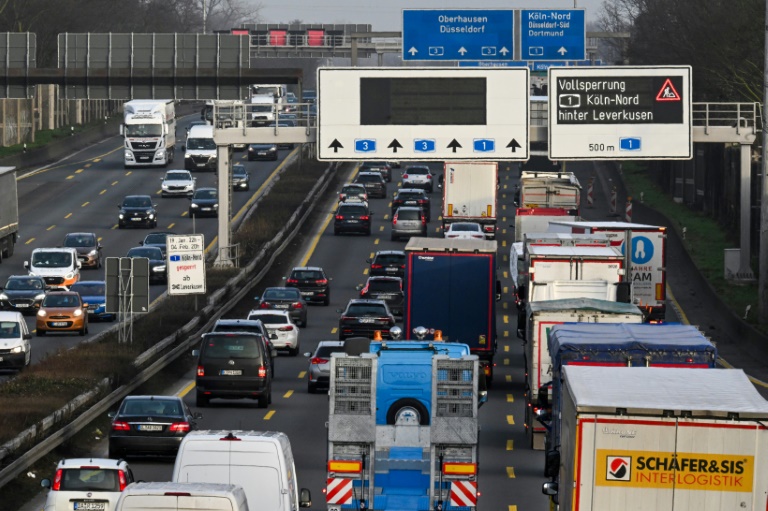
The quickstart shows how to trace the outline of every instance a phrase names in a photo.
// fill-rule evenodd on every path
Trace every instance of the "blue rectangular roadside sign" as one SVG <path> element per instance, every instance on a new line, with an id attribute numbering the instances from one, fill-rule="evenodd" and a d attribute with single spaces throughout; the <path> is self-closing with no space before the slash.
<path id="1" fill-rule="evenodd" d="M 584 9 L 522 9 L 521 13 L 520 28 L 520 60 L 544 60 L 548 61 L 559 60 L 573 61 L 586 59 L 586 40 L 585 13 Z"/>
<path id="2" fill-rule="evenodd" d="M 513 10 L 491 10 L 469 9 L 456 10 L 434 9 L 404 9 L 403 14 L 403 29 L 402 34 L 403 60 L 416 61 L 470 61 L 474 60 L 493 61 L 513 61 L 514 47 Z"/>

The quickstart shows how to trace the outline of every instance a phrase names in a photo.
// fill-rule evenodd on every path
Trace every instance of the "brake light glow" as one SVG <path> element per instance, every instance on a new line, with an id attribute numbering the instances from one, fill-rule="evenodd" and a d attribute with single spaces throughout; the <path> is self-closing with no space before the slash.
<path id="1" fill-rule="evenodd" d="M 259 367 L 258 372 L 258 376 L 261 378 L 265 378 L 267 374 L 266 368 L 263 365 Z"/>
<path id="2" fill-rule="evenodd" d="M 55 491 L 59 491 L 60 489 L 61 484 L 61 480 L 63 476 L 63 471 L 62 469 L 58 469 L 55 474 L 54 479 L 52 486 L 52 490 Z"/>
<path id="3" fill-rule="evenodd" d="M 296 279 L 290 278 L 286 280 L 287 285 L 288 284 L 298 284 L 298 280 Z"/>
<path id="4" fill-rule="evenodd" d="M 345 219 L 343 215 L 337 215 L 336 214 L 335 219 L 340 221 Z"/>
<path id="5" fill-rule="evenodd" d="M 358 218 L 360 218 L 360 220 L 368 221 L 369 220 L 369 216 L 367 215 L 362 215 Z"/>
<path id="6" fill-rule="evenodd" d="M 383 267 L 383 265 L 379 264 L 371 264 L 371 269 L 382 269 Z"/>
<path id="7" fill-rule="evenodd" d="M 396 214 L 393 218 L 393 225 L 396 225 L 397 223 L 397 216 Z"/>
<path id="8" fill-rule="evenodd" d="M 403 177 L 403 179 L 408 179 L 409 175 L 408 177 L 408 174 L 404 174 Z"/>
<path id="9" fill-rule="evenodd" d="M 328 281 L 327 279 L 319 279 L 315 281 L 316 284 L 321 285 L 325 285 L 329 282 Z"/>
<path id="10" fill-rule="evenodd" d="M 468 476 L 477 474 L 477 467 L 475 463 L 451 462 L 447 462 L 443 464 L 443 474 L 448 475 L 463 475 Z"/>
<path id="11" fill-rule="evenodd" d="M 122 492 L 128 484 L 126 475 L 124 471 L 120 470 L 118 471 L 119 491 L 121 491 Z"/>
<path id="12" fill-rule="evenodd" d="M 267 309 L 271 308 L 271 304 L 268 302 L 262 302 L 259 306 L 260 309 Z"/>
<path id="13" fill-rule="evenodd" d="M 115 431 L 130 431 L 131 427 L 130 426 L 127 422 L 120 421 L 116 421 L 112 423 L 112 430 Z"/>
<path id="14" fill-rule="evenodd" d="M 197 367 L 197 376 L 200 377 L 204 377 L 205 375 L 205 373 L 204 366 L 200 365 L 198 366 Z"/>
<path id="15" fill-rule="evenodd" d="M 360 295 L 363 296 L 368 293 L 369 287 L 369 286 L 367 283 L 366 286 L 361 290 Z"/>
<path id="16" fill-rule="evenodd" d="M 279 331 L 291 331 L 295 328 L 291 325 L 288 325 L 278 328 Z"/>
<path id="17" fill-rule="evenodd" d="M 421 221 L 422 225 L 426 225 L 427 224 L 426 217 L 422 215 L 421 217 Z"/>
<path id="18" fill-rule="evenodd" d="M 187 422 L 177 422 L 179 423 L 174 423 L 169 427 L 169 431 L 179 433 L 185 433 L 190 431 L 190 424 Z"/>
<path id="19" fill-rule="evenodd" d="M 313 365 L 325 364 L 329 362 L 329 359 L 326 358 L 314 357 L 309 362 Z"/>

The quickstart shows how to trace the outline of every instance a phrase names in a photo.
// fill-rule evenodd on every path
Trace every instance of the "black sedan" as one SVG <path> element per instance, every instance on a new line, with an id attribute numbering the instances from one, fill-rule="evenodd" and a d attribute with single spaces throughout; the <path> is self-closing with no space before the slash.
<path id="1" fill-rule="evenodd" d="M 249 173 L 244 165 L 238 164 L 232 165 L 232 186 L 233 190 L 238 191 L 249 191 L 250 187 L 250 177 Z"/>
<path id="2" fill-rule="evenodd" d="M 2 309 L 21 312 L 23 314 L 36 314 L 44 298 L 46 292 L 49 288 L 42 277 L 30 276 L 10 276 L 6 282 L 4 287 L 0 288 L 0 306 Z"/>
<path id="3" fill-rule="evenodd" d="M 286 280 L 286 287 L 293 287 L 298 288 L 306 302 L 319 302 L 326 306 L 330 303 L 330 279 L 321 267 L 294 267 Z"/>
<path id="4" fill-rule="evenodd" d="M 370 276 L 365 285 L 360 292 L 360 298 L 365 299 L 374 299 L 384 301 L 395 316 L 402 316 L 404 311 L 404 295 L 402 279 L 398 277 L 388 276 Z"/>
<path id="5" fill-rule="evenodd" d="M 126 256 L 130 258 L 148 258 L 149 260 L 150 282 L 167 282 L 167 267 L 165 257 L 159 247 L 141 247 L 135 247 L 129 250 Z"/>
<path id="6" fill-rule="evenodd" d="M 201 216 L 218 216 L 218 191 L 214 188 L 199 188 L 190 200 L 189 215 L 190 217 Z"/>
<path id="7" fill-rule="evenodd" d="M 384 301 L 368 299 L 351 299 L 345 310 L 337 310 L 341 313 L 338 331 L 340 340 L 360 336 L 372 339 L 375 331 L 381 331 L 383 338 L 391 338 L 390 330 L 395 324 L 395 318 Z"/>
<path id="8" fill-rule="evenodd" d="M 270 287 L 265 289 L 261 297 L 255 297 L 258 302 L 258 309 L 273 309 L 285 311 L 289 313 L 290 317 L 299 327 L 307 327 L 307 303 L 298 289 L 293 287 Z"/>
<path id="9" fill-rule="evenodd" d="M 185 403 L 180 398 L 173 396 L 126 396 L 116 412 L 108 414 L 112 421 L 109 437 L 109 458 L 117 459 L 135 455 L 164 456 L 175 456 L 182 440 L 189 431 L 196 429 L 196 420 L 203 418 L 200 413 L 193 414 Z"/>
<path id="10" fill-rule="evenodd" d="M 431 219 L 431 203 L 429 198 L 425 191 L 418 189 L 400 188 L 395 194 L 391 204 L 391 214 L 394 216 L 398 208 L 405 206 L 420 207 L 422 210 L 428 223 Z"/>
<path id="11" fill-rule="evenodd" d="M 118 219 L 118 228 L 122 229 L 128 226 L 141 226 L 149 228 L 153 228 L 157 227 L 158 222 L 156 209 L 157 205 L 152 203 L 152 198 L 148 195 L 131 195 L 124 197 L 122 203 L 117 205 L 119 210 Z"/>
<path id="12" fill-rule="evenodd" d="M 276 161 L 278 158 L 278 148 L 276 144 L 250 144 L 248 147 L 247 157 L 249 161 L 258 160 L 271 160 Z"/>

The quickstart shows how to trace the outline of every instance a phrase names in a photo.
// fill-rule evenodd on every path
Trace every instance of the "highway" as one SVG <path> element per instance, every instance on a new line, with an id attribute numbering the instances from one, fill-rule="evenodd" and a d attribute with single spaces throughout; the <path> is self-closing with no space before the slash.
<path id="1" fill-rule="evenodd" d="M 183 168 L 182 135 L 177 140 L 175 161 L 166 168 L 155 167 L 123 168 L 122 138 L 116 135 L 81 151 L 52 166 L 22 173 L 18 180 L 20 231 L 21 240 L 16 246 L 14 255 L 0 263 L 0 282 L 4 283 L 9 275 L 26 275 L 23 265 L 35 248 L 60 246 L 66 234 L 72 232 L 95 232 L 103 246 L 103 257 L 124 256 L 130 248 L 137 246 L 152 229 L 117 229 L 118 205 L 127 194 L 148 194 L 156 198 L 159 223 L 156 231 L 170 231 L 181 234 L 193 232 L 193 221 L 196 232 L 204 234 L 207 245 L 216 237 L 218 219 L 211 217 L 190 219 L 188 215 L 189 201 L 185 198 L 160 198 L 160 180 L 168 169 Z M 269 177 L 290 151 L 282 149 L 277 162 L 247 161 L 246 152 L 234 152 L 234 160 L 245 164 L 251 175 L 250 191 L 234 193 L 232 210 L 234 215 L 257 195 L 259 188 Z M 57 351 L 74 346 L 85 339 L 76 334 L 62 333 L 33 339 L 32 364 Z M 198 187 L 217 186 L 215 173 L 195 173 Z M 104 280 L 104 269 L 82 269 L 81 280 Z M 90 322 L 89 337 L 110 327 L 112 323 Z M 176 133 L 184 134 L 187 123 L 197 119 L 196 115 L 181 118 Z M 164 284 L 151 284 L 152 301 L 162 294 L 165 288 Z M 35 316 L 26 316 L 31 331 L 35 329 Z M 6 379 L 14 372 L 0 372 L 0 379 Z"/>

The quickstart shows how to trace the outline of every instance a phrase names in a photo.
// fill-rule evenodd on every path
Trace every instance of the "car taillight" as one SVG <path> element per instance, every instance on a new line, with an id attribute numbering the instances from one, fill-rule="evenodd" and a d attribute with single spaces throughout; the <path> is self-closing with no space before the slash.
<path id="1" fill-rule="evenodd" d="M 329 359 L 326 358 L 314 357 L 309 362 L 313 365 L 325 364 L 329 362 Z"/>
<path id="2" fill-rule="evenodd" d="M 280 331 L 292 331 L 294 327 L 292 325 L 288 325 L 286 326 L 284 326 L 277 329 Z"/>
<path id="3" fill-rule="evenodd" d="M 446 238 L 452 239 L 458 237 L 458 235 L 454 234 L 446 234 L 445 237 Z"/>
<path id="4" fill-rule="evenodd" d="M 404 174 L 403 177 L 403 179 L 408 179 L 409 175 L 408 177 L 408 174 Z"/>
<path id="5" fill-rule="evenodd" d="M 396 216 L 394 217 L 393 218 L 393 222 L 392 220 L 393 225 L 396 225 L 397 223 L 397 216 Z"/>
<path id="6" fill-rule="evenodd" d="M 204 377 L 205 375 L 205 373 L 204 366 L 200 365 L 198 366 L 197 367 L 197 376 L 200 377 Z"/>
<path id="7" fill-rule="evenodd" d="M 428 180 L 431 179 L 432 179 L 432 175 L 431 174 L 427 174 L 426 177 Z"/>
<path id="8" fill-rule="evenodd" d="M 115 431 L 130 431 L 130 425 L 126 422 L 120 421 L 116 421 L 112 423 L 112 430 Z"/>
<path id="9" fill-rule="evenodd" d="M 345 219 L 343 215 L 337 215 L 336 214 L 335 219 L 340 221 Z"/>
<path id="10" fill-rule="evenodd" d="M 170 432 L 183 433 L 189 432 L 191 428 L 190 429 L 190 424 L 187 422 L 179 422 L 175 423 L 172 423 L 169 429 Z"/>
<path id="11" fill-rule="evenodd" d="M 258 376 L 261 378 L 265 378 L 267 374 L 266 368 L 263 365 L 259 367 L 258 372 Z"/>
<path id="12" fill-rule="evenodd" d="M 422 225 L 426 225 L 427 224 L 426 217 L 422 215 L 421 217 L 421 221 Z"/>
<path id="13" fill-rule="evenodd" d="M 118 470 L 119 490 L 121 492 L 124 490 L 128 483 L 126 475 L 124 471 L 120 470 L 119 472 Z"/>
<path id="14" fill-rule="evenodd" d="M 346 316 L 341 316 L 340 319 L 340 321 L 347 321 L 355 318 L 352 317 Z"/>
<path id="15" fill-rule="evenodd" d="M 268 302 L 262 302 L 259 306 L 260 309 L 267 309 L 271 308 L 271 304 Z"/>
<path id="16" fill-rule="evenodd" d="M 359 217 L 361 221 L 362 220 L 367 221 L 369 220 L 369 216 L 367 215 L 363 215 Z"/>
<path id="17" fill-rule="evenodd" d="M 327 279 L 319 279 L 315 281 L 316 284 L 321 285 L 325 285 L 329 282 L 328 281 Z"/>
<path id="18" fill-rule="evenodd" d="M 420 205 L 426 204 L 429 202 L 426 200 L 422 199 L 417 201 Z"/>
<path id="19" fill-rule="evenodd" d="M 361 297 L 368 293 L 369 287 L 367 284 L 361 291 L 360 294 Z"/>
<path id="20" fill-rule="evenodd" d="M 291 304 L 291 307 L 294 309 L 299 309 L 299 310 L 303 308 L 303 305 L 299 302 L 295 302 Z"/>
<path id="21" fill-rule="evenodd" d="M 52 490 L 55 491 L 59 491 L 60 489 L 61 484 L 61 480 L 63 476 L 63 471 L 62 469 L 58 469 L 55 474 L 54 479 L 52 486 Z"/>
<path id="22" fill-rule="evenodd" d="M 495 229 L 496 228 L 492 225 L 485 225 L 484 227 L 484 231 L 487 232 L 493 232 Z"/>
<path id="23" fill-rule="evenodd" d="M 371 269 L 382 269 L 383 267 L 383 265 L 379 264 L 371 264 Z"/>
<path id="24" fill-rule="evenodd" d="M 296 279 L 287 279 L 286 282 L 288 284 L 298 284 L 298 280 Z"/>

